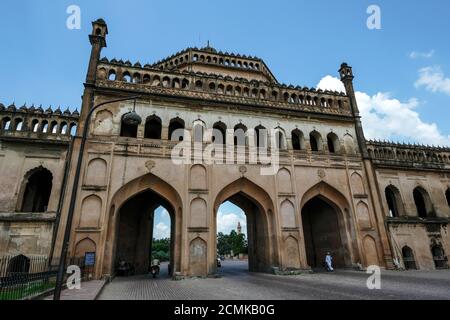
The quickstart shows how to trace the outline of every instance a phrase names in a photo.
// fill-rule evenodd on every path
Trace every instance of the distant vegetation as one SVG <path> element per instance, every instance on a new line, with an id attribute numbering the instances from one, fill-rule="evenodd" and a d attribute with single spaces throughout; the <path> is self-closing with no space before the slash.
<path id="1" fill-rule="evenodd" d="M 161 261 L 162 262 L 171 260 L 170 259 L 170 240 L 171 239 L 168 238 L 164 239 L 153 239 L 152 248 L 152 260 L 157 259 Z"/>
<path id="2" fill-rule="evenodd" d="M 232 251 L 234 255 L 243 254 L 248 254 L 248 244 L 246 238 L 244 234 L 239 234 L 233 229 L 230 234 L 226 235 L 220 232 L 217 237 L 217 248 L 219 255 L 224 255 L 231 254 Z"/>

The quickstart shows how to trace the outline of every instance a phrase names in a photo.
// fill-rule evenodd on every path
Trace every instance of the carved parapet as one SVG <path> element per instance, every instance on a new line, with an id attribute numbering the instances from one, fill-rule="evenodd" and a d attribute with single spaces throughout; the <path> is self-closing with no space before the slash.
<path id="1" fill-rule="evenodd" d="M 434 169 L 443 169 L 450 170 L 450 148 L 446 147 L 440 147 L 411 144 L 377 141 L 367 141 L 367 145 L 369 156 L 376 165 L 411 168 Z"/>
<path id="2" fill-rule="evenodd" d="M 18 108 L 13 104 L 7 107 L 0 103 L 0 137 L 11 138 L 20 138 L 53 140 L 70 139 L 71 134 L 73 134 L 78 123 L 79 115 L 78 111 L 71 112 L 68 108 L 64 112 L 58 107 L 55 111 L 50 107 L 45 110 L 40 106 L 36 108 L 35 106 L 23 106 Z"/>

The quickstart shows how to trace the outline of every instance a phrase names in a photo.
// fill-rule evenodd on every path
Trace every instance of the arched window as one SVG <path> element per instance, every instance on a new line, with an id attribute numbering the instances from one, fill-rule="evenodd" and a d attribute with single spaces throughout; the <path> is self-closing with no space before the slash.
<path id="1" fill-rule="evenodd" d="M 213 133 L 212 142 L 213 142 L 220 145 L 222 144 L 226 144 L 226 139 L 227 129 L 226 125 L 222 122 L 218 122 L 213 125 Z"/>
<path id="2" fill-rule="evenodd" d="M 6 131 L 11 129 L 11 119 L 8 117 L 6 117 L 2 119 L 1 128 L 1 129 Z"/>
<path id="3" fill-rule="evenodd" d="M 280 150 L 285 150 L 286 148 L 284 136 L 283 132 L 279 129 L 276 129 L 275 134 L 275 136 L 276 148 Z"/>
<path id="4" fill-rule="evenodd" d="M 47 120 L 43 120 L 45 121 L 42 121 L 41 127 L 41 131 L 44 133 L 48 133 L 49 125 Z"/>
<path id="5" fill-rule="evenodd" d="M 131 82 L 132 78 L 131 80 L 131 76 L 129 72 L 124 72 L 122 77 L 122 81 L 125 82 L 129 82 L 127 83 Z"/>
<path id="6" fill-rule="evenodd" d="M 245 146 L 246 144 L 246 137 L 247 127 L 241 123 L 234 127 L 234 145 L 237 146 Z"/>
<path id="7" fill-rule="evenodd" d="M 292 131 L 291 136 L 292 140 L 292 144 L 293 150 L 303 150 L 304 148 L 304 136 L 302 132 L 300 130 L 296 129 Z"/>
<path id="8" fill-rule="evenodd" d="M 419 217 L 424 218 L 434 215 L 433 210 L 433 209 L 430 198 L 427 192 L 423 188 L 419 187 L 418 187 L 414 189 L 413 194 L 414 201 L 417 209 L 417 212 Z"/>
<path id="9" fill-rule="evenodd" d="M 448 206 L 450 206 L 450 188 L 448 189 L 447 189 L 446 193 L 446 197 Z"/>
<path id="10" fill-rule="evenodd" d="M 323 149 L 322 139 L 320 133 L 316 132 L 318 131 L 314 131 L 310 133 L 310 141 L 311 151 L 315 152 L 320 151 L 324 150 Z"/>
<path id="11" fill-rule="evenodd" d="M 36 119 L 35 118 L 32 122 L 32 132 L 38 132 L 39 128 L 39 121 Z"/>
<path id="12" fill-rule="evenodd" d="M 155 116 L 150 116 L 152 117 L 148 117 L 146 121 L 145 128 L 144 138 L 151 139 L 161 139 L 162 125 L 161 119 L 159 117 Z"/>
<path id="13" fill-rule="evenodd" d="M 169 126 L 169 140 L 174 141 L 183 141 L 184 137 L 184 134 L 185 124 L 183 120 L 179 118 L 175 118 L 170 121 Z"/>
<path id="14" fill-rule="evenodd" d="M 69 129 L 70 135 L 75 136 L 77 131 L 77 124 L 75 123 L 71 123 L 69 127 Z"/>
<path id="15" fill-rule="evenodd" d="M 14 127 L 15 131 L 22 131 L 23 124 L 23 120 L 21 118 L 17 118 L 16 120 L 15 118 L 15 123 Z"/>
<path id="16" fill-rule="evenodd" d="M 267 129 L 264 127 L 260 125 L 255 128 L 255 141 L 256 147 L 261 148 L 266 148 L 267 146 Z"/>
<path id="17" fill-rule="evenodd" d="M 339 142 L 339 140 L 336 134 L 332 133 L 330 133 L 327 135 L 327 139 L 328 149 L 330 153 L 335 153 L 339 152 L 340 147 Z"/>
<path id="18" fill-rule="evenodd" d="M 50 196 L 52 187 L 52 180 L 53 178 L 51 172 L 46 169 L 41 167 L 31 172 L 27 178 L 25 190 L 23 196 L 22 204 L 21 208 L 21 212 L 46 212 L 49 201 Z"/>
<path id="19" fill-rule="evenodd" d="M 194 142 L 202 143 L 203 142 L 204 132 L 204 126 L 203 122 L 199 121 L 197 121 L 194 123 L 193 130 L 193 138 Z"/>
<path id="20" fill-rule="evenodd" d="M 417 269 L 413 251 L 412 250 L 412 249 L 407 246 L 404 246 L 402 249 L 402 254 L 404 265 L 406 270 Z"/>
<path id="21" fill-rule="evenodd" d="M 128 137 L 135 138 L 137 137 L 138 125 L 139 124 L 128 123 L 124 121 L 124 117 L 128 114 L 125 114 L 122 118 L 121 125 L 121 129 L 120 136 L 124 137 Z"/>
<path id="22" fill-rule="evenodd" d="M 388 206 L 389 212 L 389 216 L 394 217 L 398 217 L 403 214 L 402 213 L 403 205 L 402 207 L 402 202 L 399 190 L 396 187 L 392 186 L 388 186 L 385 190 L 385 195 Z"/>
<path id="23" fill-rule="evenodd" d="M 437 244 L 431 248 L 432 254 L 436 269 L 441 269 L 448 268 L 448 263 L 443 249 L 441 245 L 437 245 Z"/>
<path id="24" fill-rule="evenodd" d="M 67 128 L 68 126 L 66 122 L 62 122 L 60 126 L 60 133 L 63 134 L 67 134 Z"/>
<path id="25" fill-rule="evenodd" d="M 115 70 L 110 70 L 108 76 L 108 80 L 113 81 L 117 80 L 116 79 L 116 74 Z"/>
<path id="26" fill-rule="evenodd" d="M 53 134 L 57 134 L 58 124 L 56 121 L 53 121 L 50 126 L 50 132 Z"/>

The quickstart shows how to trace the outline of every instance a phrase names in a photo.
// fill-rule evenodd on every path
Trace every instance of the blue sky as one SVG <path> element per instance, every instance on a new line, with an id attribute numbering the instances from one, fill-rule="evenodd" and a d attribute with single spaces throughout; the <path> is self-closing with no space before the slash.
<path id="1" fill-rule="evenodd" d="M 204 46 L 209 39 L 215 48 L 225 51 L 254 55 L 264 59 L 280 82 L 304 86 L 317 86 L 321 79 L 328 75 L 336 77 L 339 64 L 345 60 L 354 67 L 356 90 L 366 94 L 362 113 L 365 118 L 366 135 L 370 138 L 385 138 L 426 143 L 450 144 L 450 106 L 450 42 L 448 36 L 450 29 L 450 2 L 442 0 L 414 1 L 317 0 L 313 1 L 198 1 L 98 0 L 94 1 L 80 0 L 2 0 L 0 4 L 2 15 L 0 22 L 0 65 L 3 75 L 0 80 L 0 101 L 6 105 L 14 101 L 20 105 L 25 102 L 45 105 L 79 107 L 90 48 L 87 36 L 91 28 L 90 22 L 102 16 L 109 25 L 108 47 L 102 55 L 145 63 L 156 61 L 189 46 Z M 366 27 L 367 7 L 376 3 L 381 9 L 382 30 L 370 30 Z M 81 9 L 81 30 L 66 29 L 67 6 L 77 4 Z M 382 105 L 391 106 L 395 111 L 391 115 L 389 108 L 383 111 Z M 410 117 L 396 122 L 397 116 Z M 422 85 L 415 85 L 422 74 Z"/>
<path id="2" fill-rule="evenodd" d="M 91 30 L 91 21 L 103 17 L 109 26 L 108 47 L 103 52 L 104 56 L 144 63 L 151 63 L 190 46 L 204 46 L 208 40 L 219 50 L 257 56 L 263 59 L 280 82 L 297 85 L 339 89 L 340 84 L 335 78 L 340 65 L 344 60 L 353 66 L 358 100 L 367 137 L 430 144 L 450 145 L 450 43 L 448 39 L 450 28 L 450 2 L 442 0 L 415 1 L 381 0 L 249 1 L 221 1 L 201 0 L 197 1 L 99 0 L 94 1 L 80 0 L 1 0 L 0 5 L 0 47 L 0 101 L 6 105 L 15 101 L 17 105 L 32 103 L 45 106 L 79 107 L 90 50 L 88 35 Z M 377 4 L 381 10 L 381 30 L 369 30 L 365 24 L 369 15 L 365 12 L 370 4 Z M 74 4 L 81 8 L 81 30 L 66 29 L 67 7 Z M 232 213 L 236 209 L 230 208 L 224 211 Z"/>

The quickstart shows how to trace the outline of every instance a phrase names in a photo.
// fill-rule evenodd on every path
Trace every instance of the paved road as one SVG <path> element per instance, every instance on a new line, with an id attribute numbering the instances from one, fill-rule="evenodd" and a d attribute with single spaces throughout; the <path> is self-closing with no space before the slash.
<path id="1" fill-rule="evenodd" d="M 424 299 L 443 299 L 450 300 L 450 270 L 438 271 L 382 271 L 381 280 L 381 290 L 367 290 L 366 282 L 369 275 L 362 272 L 342 270 L 334 273 L 319 273 L 294 276 L 277 276 L 268 274 L 254 273 L 247 272 L 247 263 L 238 261 L 226 261 L 221 270 L 222 278 L 194 279 L 175 281 L 168 278 L 166 273 L 156 280 L 148 276 L 139 276 L 127 278 L 117 278 L 105 287 L 98 299 L 103 300 L 164 300 L 168 299 L 187 300 L 196 300 L 200 299 L 211 300 L 225 299 L 230 300 L 264 300 L 268 299 L 279 300 L 296 299 L 300 300 L 311 299 Z M 165 265 L 161 269 L 166 270 Z"/>

